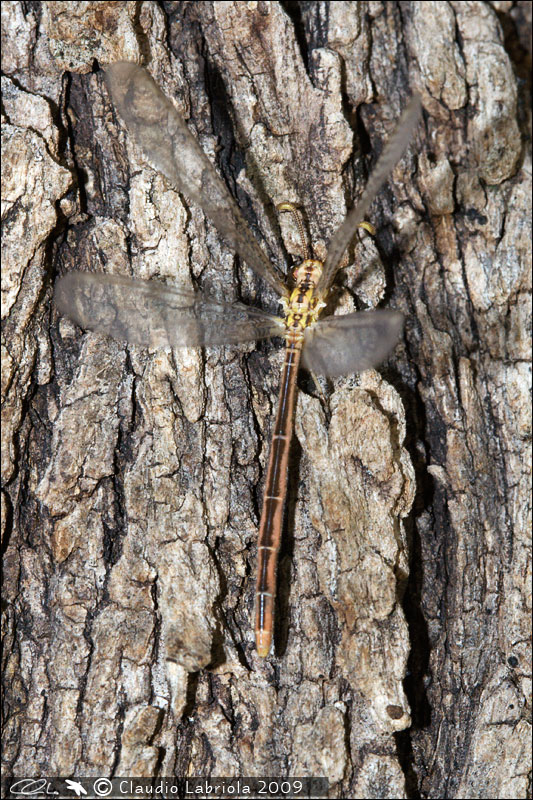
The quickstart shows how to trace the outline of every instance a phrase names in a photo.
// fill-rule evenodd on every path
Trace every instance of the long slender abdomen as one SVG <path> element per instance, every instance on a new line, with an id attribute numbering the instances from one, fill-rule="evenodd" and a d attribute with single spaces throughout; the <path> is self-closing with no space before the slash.
<path id="1" fill-rule="evenodd" d="M 283 523 L 284 507 L 287 490 L 287 477 L 289 453 L 296 404 L 297 376 L 304 337 L 287 340 L 285 362 L 281 380 L 279 402 L 275 423 L 267 473 L 258 540 L 258 565 L 256 589 L 256 616 L 255 631 L 258 656 L 266 657 L 270 649 L 272 637 L 276 588 L 276 575 Z"/>

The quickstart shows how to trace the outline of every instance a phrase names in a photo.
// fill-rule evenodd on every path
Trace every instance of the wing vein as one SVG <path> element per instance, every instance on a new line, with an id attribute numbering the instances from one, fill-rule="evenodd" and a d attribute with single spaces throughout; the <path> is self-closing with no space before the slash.
<path id="1" fill-rule="evenodd" d="M 326 295 L 338 268 L 343 255 L 359 225 L 364 219 L 371 204 L 405 150 L 420 117 L 421 111 L 421 101 L 419 95 L 414 95 L 401 117 L 394 133 L 385 146 L 371 175 L 364 191 L 356 206 L 348 213 L 344 221 L 337 230 L 329 244 L 328 251 L 322 274 L 317 286 L 317 294 L 322 297 Z"/>
<path id="2" fill-rule="evenodd" d="M 106 334 L 118 340 L 148 347 L 206 346 L 239 343 L 272 336 L 282 336 L 285 327 L 282 319 L 239 303 L 227 303 L 216 300 L 200 292 L 185 291 L 154 281 L 143 281 L 125 277 L 91 273 L 73 272 L 60 278 L 56 283 L 54 300 L 59 310 L 83 328 Z"/>
<path id="3" fill-rule="evenodd" d="M 163 93 L 146 70 L 136 64 L 128 62 L 117 62 L 106 67 L 106 80 L 113 102 L 130 133 L 150 164 L 157 169 L 181 192 L 200 207 L 212 221 L 225 239 L 256 273 L 281 295 L 286 293 L 282 279 L 269 260 L 250 230 L 236 202 L 195 138 L 171 102 Z"/>

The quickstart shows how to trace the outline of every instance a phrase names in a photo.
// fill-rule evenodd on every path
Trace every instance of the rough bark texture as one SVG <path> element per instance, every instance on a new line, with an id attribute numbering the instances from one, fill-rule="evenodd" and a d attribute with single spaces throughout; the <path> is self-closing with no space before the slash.
<path id="1" fill-rule="evenodd" d="M 528 62 L 528 2 L 134 3 L 2 2 L 4 203 L 3 304 L 3 526 L 5 549 L 4 759 L 12 775 L 325 775 L 333 797 L 527 797 L 529 792 L 531 551 L 529 486 L 530 180 Z M 355 295 L 367 308 L 384 301 L 406 313 L 405 337 L 384 368 L 333 382 L 325 405 L 305 383 L 299 399 L 286 539 L 280 565 L 280 605 L 275 654 L 263 662 L 254 653 L 252 616 L 258 516 L 281 354 L 274 344 L 202 351 L 148 352 L 82 332 L 55 311 L 51 299 L 54 277 L 74 268 L 170 279 L 274 307 L 271 293 L 236 261 L 207 219 L 146 165 L 112 110 L 98 65 L 120 59 L 142 60 L 177 105 L 238 199 L 254 231 L 278 266 L 299 255 L 298 234 L 286 214 L 278 223 L 275 204 L 289 199 L 302 207 L 317 257 L 363 186 L 372 162 L 414 88 L 422 94 L 425 114 L 412 146 L 372 209 L 378 236 L 354 243 L 350 265 L 341 276 L 336 308 L 352 309 Z"/>

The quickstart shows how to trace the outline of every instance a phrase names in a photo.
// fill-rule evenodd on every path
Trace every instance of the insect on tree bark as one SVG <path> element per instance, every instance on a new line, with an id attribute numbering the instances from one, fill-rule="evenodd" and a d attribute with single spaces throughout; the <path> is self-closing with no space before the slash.
<path id="1" fill-rule="evenodd" d="M 258 654 L 266 658 L 271 647 L 276 589 L 276 575 L 287 489 L 288 458 L 296 405 L 296 379 L 300 363 L 313 373 L 334 377 L 361 371 L 377 365 L 394 346 L 402 329 L 403 315 L 393 310 L 358 312 L 319 320 L 331 286 L 350 241 L 380 189 L 405 150 L 421 115 L 421 104 L 417 95 L 412 98 L 382 153 L 359 202 L 351 210 L 331 240 L 324 263 L 309 256 L 303 241 L 303 259 L 293 272 L 292 283 L 287 283 L 268 259 L 249 229 L 232 196 L 169 99 L 163 94 L 146 70 L 130 62 L 118 62 L 106 68 L 106 80 L 113 102 L 134 139 L 151 164 L 204 211 L 239 256 L 279 294 L 284 316 L 276 316 L 240 303 L 223 302 L 202 292 L 186 291 L 157 282 L 135 280 L 120 276 L 75 272 L 58 279 L 54 297 L 59 310 L 84 328 L 102 332 L 116 339 L 147 347 L 194 347 L 239 343 L 277 335 L 285 338 L 286 352 L 265 486 L 262 513 L 259 527 L 255 633 Z M 289 204 L 284 204 L 285 210 L 297 211 Z"/>

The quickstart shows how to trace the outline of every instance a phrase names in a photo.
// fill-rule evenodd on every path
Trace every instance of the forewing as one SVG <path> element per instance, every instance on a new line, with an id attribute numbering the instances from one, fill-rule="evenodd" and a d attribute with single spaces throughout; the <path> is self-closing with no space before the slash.
<path id="1" fill-rule="evenodd" d="M 359 372 L 375 366 L 383 360 L 396 343 L 401 332 L 403 324 L 403 317 L 401 313 L 390 310 L 377 310 L 329 317 L 306 329 L 304 335 L 303 366 L 315 373 L 332 377 Z"/>
<path id="2" fill-rule="evenodd" d="M 404 152 L 419 121 L 421 112 L 421 103 L 419 95 L 414 95 L 401 117 L 394 133 L 385 146 L 371 175 L 364 191 L 356 206 L 350 211 L 330 242 L 322 274 L 317 285 L 317 294 L 321 297 L 326 294 L 338 268 L 343 255 L 358 227 L 365 217 L 374 199 Z"/>
<path id="3" fill-rule="evenodd" d="M 106 334 L 115 339 L 147 347 L 207 346 L 236 343 L 283 334 L 284 330 L 283 320 L 256 309 L 241 304 L 220 302 L 200 293 L 182 291 L 158 282 L 137 280 L 119 276 L 74 272 L 64 276 L 56 282 L 54 299 L 58 309 L 81 327 Z"/>
<path id="4" fill-rule="evenodd" d="M 129 131 L 151 165 L 163 173 L 176 188 L 201 207 L 227 241 L 255 272 L 265 280 L 280 294 L 286 294 L 283 282 L 252 234 L 235 201 L 182 118 L 145 69 L 133 63 L 117 62 L 106 67 L 106 80 L 113 102 Z"/>

